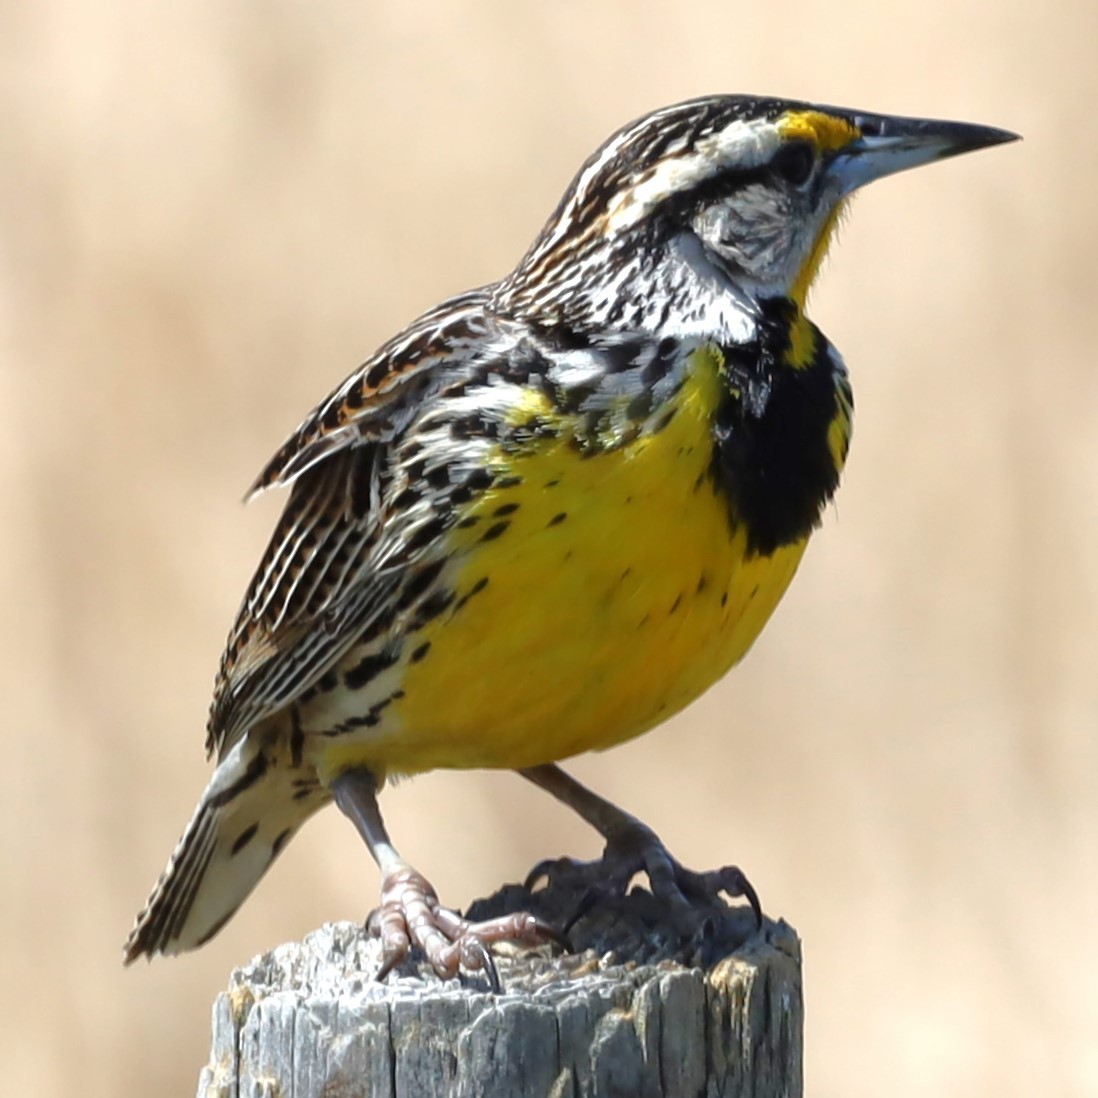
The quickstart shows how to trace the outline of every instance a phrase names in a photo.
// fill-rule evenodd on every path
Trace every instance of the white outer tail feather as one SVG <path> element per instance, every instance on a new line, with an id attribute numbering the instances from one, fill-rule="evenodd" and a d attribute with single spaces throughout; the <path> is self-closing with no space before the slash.
<path id="1" fill-rule="evenodd" d="M 123 951 L 127 965 L 142 955 L 175 954 L 196 948 L 214 936 L 241 905 L 300 825 L 329 799 L 319 787 L 309 796 L 294 800 L 293 771 L 272 764 L 250 737 L 245 736 L 218 765 L 166 868 L 137 918 Z"/>

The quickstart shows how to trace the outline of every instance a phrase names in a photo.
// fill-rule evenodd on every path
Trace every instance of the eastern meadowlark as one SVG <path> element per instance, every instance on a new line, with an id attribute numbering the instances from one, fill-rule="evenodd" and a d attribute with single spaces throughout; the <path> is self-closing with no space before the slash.
<path id="1" fill-rule="evenodd" d="M 197 948 L 222 928 L 303 822 L 333 799 L 359 829 L 383 875 L 376 919 L 386 972 L 417 944 L 441 975 L 465 966 L 493 971 L 488 945 L 502 939 L 537 941 L 553 932 L 528 914 L 473 925 L 440 904 L 430 884 L 395 851 L 376 800 L 387 777 L 443 768 L 511 768 L 571 806 L 606 838 L 606 852 L 589 872 L 621 888 L 642 868 L 656 891 L 677 902 L 718 889 L 759 902 L 738 869 L 693 874 L 673 859 L 651 829 L 570 779 L 555 762 L 636 737 L 690 703 L 744 656 L 780 600 L 839 481 L 851 435 L 852 396 L 842 358 L 804 312 L 805 298 L 851 191 L 886 174 L 1015 138 L 1002 130 L 959 123 L 906 119 L 769 98 L 712 95 L 655 111 L 620 129 L 586 161 L 532 247 L 507 278 L 443 302 L 389 341 L 310 413 L 258 477 L 252 492 L 292 484 L 291 495 L 228 638 L 211 706 L 206 747 L 218 760 L 212 781 L 125 945 L 125 959 Z"/>

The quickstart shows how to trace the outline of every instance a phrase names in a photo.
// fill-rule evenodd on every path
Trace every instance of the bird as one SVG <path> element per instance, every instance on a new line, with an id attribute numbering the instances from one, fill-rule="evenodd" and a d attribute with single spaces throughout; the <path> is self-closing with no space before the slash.
<path id="1" fill-rule="evenodd" d="M 853 396 L 843 357 L 804 312 L 810 288 L 855 189 L 894 172 L 1017 139 L 1014 133 L 982 125 L 901 117 L 757 95 L 709 95 L 653 110 L 618 130 L 585 161 L 534 242 L 509 275 L 432 307 L 382 346 L 309 413 L 254 481 L 250 495 L 284 486 L 290 495 L 227 638 L 210 706 L 206 747 L 217 764 L 193 815 L 124 946 L 124 960 L 194 950 L 220 931 L 305 821 L 333 801 L 359 831 L 381 873 L 380 901 L 368 924 L 381 943 L 379 977 L 419 949 L 440 977 L 481 969 L 498 985 L 490 950 L 501 941 L 536 944 L 560 933 L 528 912 L 473 923 L 441 902 L 428 879 L 398 852 L 383 821 L 377 799 L 386 781 L 439 769 L 512 769 L 574 810 L 605 838 L 603 857 L 569 866 L 591 883 L 622 890 L 642 870 L 655 893 L 682 907 L 715 892 L 747 900 L 760 921 L 759 896 L 737 866 L 699 873 L 683 866 L 649 826 L 571 778 L 558 763 L 582 753 L 610 748 L 655 728 L 707 690 L 744 657 L 778 605 L 840 480 L 852 434 Z"/>

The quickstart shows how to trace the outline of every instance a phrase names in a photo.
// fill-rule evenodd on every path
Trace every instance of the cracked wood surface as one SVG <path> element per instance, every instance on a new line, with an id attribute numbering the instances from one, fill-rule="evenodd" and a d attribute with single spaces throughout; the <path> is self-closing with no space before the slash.
<path id="1" fill-rule="evenodd" d="M 576 953 L 500 948 L 495 952 L 504 993 L 494 996 L 478 973 L 443 982 L 413 956 L 382 984 L 375 982 L 379 947 L 354 923 L 328 924 L 299 942 L 282 945 L 237 970 L 214 1004 L 211 1057 L 199 1080 L 198 1098 L 588 1098 L 794 1098 L 802 1093 L 803 1014 L 799 941 L 788 924 L 768 920 L 757 934 L 748 911 L 718 902 L 701 911 L 690 929 L 642 889 L 599 904 L 569 932 Z M 522 907 L 563 924 L 578 900 L 551 886 L 537 893 L 510 886 L 469 909 L 479 919 Z"/>

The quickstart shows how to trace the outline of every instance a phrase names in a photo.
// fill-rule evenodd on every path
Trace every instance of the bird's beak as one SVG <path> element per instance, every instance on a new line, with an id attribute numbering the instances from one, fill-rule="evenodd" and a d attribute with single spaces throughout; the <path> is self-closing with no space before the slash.
<path id="1" fill-rule="evenodd" d="M 862 114 L 848 116 L 861 135 L 837 152 L 831 169 L 844 195 L 872 181 L 903 170 L 990 146 L 1018 140 L 1020 135 L 996 128 L 965 123 Z"/>

